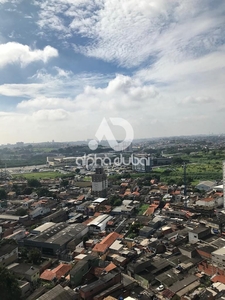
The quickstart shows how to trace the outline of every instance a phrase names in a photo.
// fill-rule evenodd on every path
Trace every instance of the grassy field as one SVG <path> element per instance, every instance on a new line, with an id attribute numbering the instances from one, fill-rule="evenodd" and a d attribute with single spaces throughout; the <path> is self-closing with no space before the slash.
<path id="1" fill-rule="evenodd" d="M 39 179 L 37 180 L 46 179 L 53 179 L 63 177 L 65 177 L 65 175 L 64 175 L 59 172 L 31 172 L 33 173 L 28 173 L 16 174 L 12 176 L 15 178 L 24 178 L 28 180 L 29 179 Z"/>

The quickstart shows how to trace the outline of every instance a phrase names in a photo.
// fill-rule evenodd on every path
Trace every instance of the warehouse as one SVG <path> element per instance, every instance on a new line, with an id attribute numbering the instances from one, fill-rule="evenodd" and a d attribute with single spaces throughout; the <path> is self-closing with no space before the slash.
<path id="1" fill-rule="evenodd" d="M 63 223 L 58 223 L 52 226 L 39 235 L 31 235 L 24 239 L 23 244 L 25 247 L 36 248 L 40 249 L 44 255 L 53 255 L 53 256 L 58 254 L 67 248 L 67 244 L 72 241 L 74 241 L 74 244 L 78 244 L 82 239 L 82 237 L 86 235 L 88 231 L 87 225 L 83 224 L 74 224 L 70 225 Z"/>

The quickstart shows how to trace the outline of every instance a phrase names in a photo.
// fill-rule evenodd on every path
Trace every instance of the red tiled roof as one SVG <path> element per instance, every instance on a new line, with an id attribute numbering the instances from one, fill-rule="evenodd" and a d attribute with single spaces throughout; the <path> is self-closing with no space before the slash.
<path id="1" fill-rule="evenodd" d="M 109 234 L 99 243 L 101 244 L 105 244 L 109 247 L 115 242 L 117 238 L 121 237 L 121 235 L 115 232 L 113 232 Z"/>
<path id="2" fill-rule="evenodd" d="M 109 272 L 117 267 L 116 266 L 116 265 L 112 263 L 110 263 L 104 270 L 107 272 Z"/>
<path id="3" fill-rule="evenodd" d="M 211 281 L 215 282 L 219 282 L 225 284 L 225 276 L 223 275 L 217 275 L 211 279 L 213 280 Z"/>
<path id="4" fill-rule="evenodd" d="M 109 247 L 105 244 L 103 244 L 97 243 L 92 250 L 92 251 L 97 252 L 105 253 L 108 248 Z"/>
<path id="5" fill-rule="evenodd" d="M 82 201 L 86 198 L 85 197 L 84 195 L 80 195 L 77 199 L 78 201 Z"/>
<path id="6" fill-rule="evenodd" d="M 101 215 L 101 213 L 99 212 L 95 212 L 94 217 L 97 217 Z"/>
<path id="7" fill-rule="evenodd" d="M 57 275 L 53 273 L 52 270 L 46 269 L 48 270 L 46 270 L 40 275 L 40 279 L 48 281 L 52 281 L 56 276 Z"/>
<path id="8" fill-rule="evenodd" d="M 94 219 L 96 218 L 90 218 L 86 220 L 82 223 L 86 225 L 88 224 Z"/>
<path id="9" fill-rule="evenodd" d="M 64 276 L 71 270 L 72 266 L 69 264 L 60 264 L 59 266 L 52 270 L 55 274 L 56 272 L 56 276 L 59 280 L 62 276 Z"/>
<path id="10" fill-rule="evenodd" d="M 71 269 L 72 268 L 71 265 L 67 264 L 61 264 L 52 270 L 47 269 L 40 275 L 40 279 L 48 281 L 52 281 L 55 278 L 60 279 L 61 277 L 66 275 Z"/>

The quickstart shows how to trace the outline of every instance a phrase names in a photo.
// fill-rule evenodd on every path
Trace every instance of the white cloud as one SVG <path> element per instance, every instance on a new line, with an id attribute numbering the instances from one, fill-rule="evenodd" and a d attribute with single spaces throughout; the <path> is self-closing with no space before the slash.
<path id="1" fill-rule="evenodd" d="M 23 83 L 17 84 L 4 84 L 0 85 L 0 95 L 9 96 L 13 96 L 31 98 L 39 98 L 43 97 L 52 98 L 58 98 L 60 97 L 71 98 L 76 96 L 83 91 L 84 87 L 89 85 L 93 86 L 98 85 L 105 85 L 112 76 L 111 75 L 107 75 L 87 73 L 83 73 L 75 75 L 68 71 L 58 68 L 53 68 L 57 71 L 56 75 L 49 74 L 46 70 L 40 70 L 34 75 L 28 78 L 29 79 L 28 83 L 24 84 Z"/>
<path id="2" fill-rule="evenodd" d="M 51 98 L 43 97 L 39 97 L 34 99 L 28 100 L 24 100 L 20 102 L 17 106 L 18 109 L 23 110 L 29 110 L 33 111 L 37 110 L 41 108 L 47 110 L 52 110 L 56 109 L 61 108 L 69 110 L 74 109 L 74 105 L 73 101 L 68 99 L 62 98 Z"/>
<path id="3" fill-rule="evenodd" d="M 175 0 L 170 1 L 166 0 L 128 0 L 124 1 L 98 0 L 86 1 L 50 0 L 36 2 L 41 7 L 39 24 L 43 27 L 62 32 L 66 32 L 70 35 L 74 33 L 91 40 L 88 45 L 82 46 L 76 44 L 75 50 L 86 55 L 103 59 L 107 61 L 112 61 L 127 67 L 138 66 L 149 58 L 155 60 L 164 57 L 170 61 L 180 61 L 213 51 L 223 35 L 225 23 L 224 19 L 225 5 L 223 1 L 217 1 L 213 6 L 210 0 L 189 1 Z M 50 21 L 52 17 L 54 21 Z"/>
<path id="4" fill-rule="evenodd" d="M 132 109 L 138 109 L 144 105 L 151 104 L 158 95 L 158 92 L 154 86 L 144 85 L 138 80 L 128 76 L 118 75 L 112 80 L 109 82 L 106 88 L 98 88 L 91 86 L 86 86 L 83 92 L 71 99 L 65 98 L 50 98 L 45 96 L 37 97 L 38 98 L 23 101 L 18 104 L 18 109 L 23 110 L 51 109 L 62 108 L 71 111 L 76 111 L 80 110 L 89 111 L 96 111 L 108 114 L 108 109 L 112 113 L 117 113 L 124 109 L 128 111 Z M 1 93 L 1 86 L 0 91 Z"/>
<path id="5" fill-rule="evenodd" d="M 43 50 L 36 49 L 32 50 L 29 46 L 20 44 L 15 42 L 9 42 L 5 44 L 0 44 L 0 68 L 5 66 L 8 64 L 18 63 L 22 66 L 25 66 L 33 62 L 38 61 L 42 61 L 46 64 L 50 58 L 57 57 L 58 55 L 58 51 L 54 48 L 50 46 L 46 46 Z"/>
<path id="6" fill-rule="evenodd" d="M 201 104 L 199 105 L 206 104 L 214 103 L 217 101 L 209 97 L 200 96 L 198 97 L 194 97 L 190 96 L 188 97 L 187 97 L 180 102 L 183 104 L 188 104 L 186 105 L 193 104 Z"/>
<path id="7" fill-rule="evenodd" d="M 38 110 L 38 111 L 33 113 L 32 116 L 33 119 L 39 121 L 48 121 L 52 122 L 53 121 L 60 121 L 67 120 L 69 117 L 69 113 L 66 111 L 62 109 L 55 109 L 50 110 Z"/>

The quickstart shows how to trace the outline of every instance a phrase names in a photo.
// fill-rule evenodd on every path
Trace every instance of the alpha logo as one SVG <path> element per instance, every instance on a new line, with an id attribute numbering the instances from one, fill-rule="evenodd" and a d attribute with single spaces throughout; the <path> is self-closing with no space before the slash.
<path id="1" fill-rule="evenodd" d="M 105 138 L 108 142 L 111 148 L 115 151 L 122 151 L 129 147 L 133 140 L 134 136 L 134 132 L 132 127 L 130 123 L 126 120 L 122 118 L 109 118 L 109 119 L 114 126 L 118 126 L 122 127 L 125 131 L 126 135 L 124 140 L 120 142 L 119 142 L 115 139 L 114 135 L 111 130 L 107 121 L 104 117 L 95 135 L 96 139 L 92 140 L 88 143 L 88 145 L 91 150 L 95 150 L 97 149 L 100 142 Z"/>

